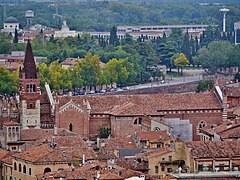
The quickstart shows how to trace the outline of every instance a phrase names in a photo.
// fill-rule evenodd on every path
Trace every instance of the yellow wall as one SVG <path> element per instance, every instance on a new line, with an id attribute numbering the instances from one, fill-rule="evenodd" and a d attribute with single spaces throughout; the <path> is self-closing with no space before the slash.
<path id="1" fill-rule="evenodd" d="M 161 161 L 170 162 L 169 157 L 170 156 L 172 156 L 172 162 L 178 160 L 185 160 L 184 151 L 184 143 L 180 142 L 176 142 L 172 148 L 173 152 L 168 153 L 160 156 L 159 157 L 151 158 L 148 159 L 149 171 L 149 175 L 155 176 L 157 177 L 161 177 L 168 173 L 168 168 L 172 168 L 172 171 L 177 171 L 178 169 L 178 164 L 174 164 L 168 163 L 164 164 L 160 164 Z M 155 172 L 155 167 L 158 166 L 158 173 Z M 164 165 L 164 171 L 162 171 L 161 166 Z M 164 157 L 164 161 L 163 159 Z"/>
<path id="2" fill-rule="evenodd" d="M 2 171 L 2 175 L 0 179 L 3 180 L 1 179 L 6 180 L 4 179 L 10 180 L 10 176 L 11 178 L 12 176 L 13 171 L 10 170 L 12 169 L 11 165 L 5 164 L 3 164 Z"/>
<path id="3" fill-rule="evenodd" d="M 49 169 L 50 167 L 51 171 L 56 171 L 60 168 L 67 168 L 68 166 L 68 164 L 55 164 L 39 165 L 35 165 L 31 163 L 28 163 L 24 161 L 18 160 L 14 160 L 13 158 L 13 162 L 12 166 L 9 166 L 9 169 L 7 171 L 8 180 L 11 180 L 9 179 L 10 175 L 10 168 L 12 168 L 12 179 L 14 180 L 14 177 L 16 177 L 16 180 L 34 180 L 36 179 L 36 175 L 42 174 L 44 173 L 44 169 L 48 167 Z M 17 170 L 14 170 L 14 165 L 15 161 L 17 165 Z M 26 173 L 23 173 L 23 168 L 25 164 L 26 168 Z M 19 172 L 19 164 L 21 164 L 21 172 Z M 31 168 L 31 176 L 29 173 L 29 168 Z"/>

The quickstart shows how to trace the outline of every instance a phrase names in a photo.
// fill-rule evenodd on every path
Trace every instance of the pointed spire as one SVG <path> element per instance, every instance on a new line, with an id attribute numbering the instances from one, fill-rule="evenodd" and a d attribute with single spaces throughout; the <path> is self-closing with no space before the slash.
<path id="1" fill-rule="evenodd" d="M 31 45 L 30 40 L 28 40 L 25 56 L 24 62 L 23 66 L 24 65 L 23 71 L 25 72 L 25 78 L 28 79 L 37 79 L 37 73 L 36 66 L 33 54 Z"/>

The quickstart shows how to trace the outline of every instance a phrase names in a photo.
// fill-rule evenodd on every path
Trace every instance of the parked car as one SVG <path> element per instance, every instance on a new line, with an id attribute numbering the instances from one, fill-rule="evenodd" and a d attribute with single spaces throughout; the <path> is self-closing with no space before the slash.
<path id="1" fill-rule="evenodd" d="M 122 92 L 124 90 L 120 88 L 117 88 L 116 91 L 118 92 Z"/>
<path id="2" fill-rule="evenodd" d="M 160 83 L 162 84 L 166 83 L 165 80 L 161 80 Z"/>
<path id="3" fill-rule="evenodd" d="M 122 90 L 130 90 L 130 88 L 128 87 L 123 87 Z"/>
<path id="4" fill-rule="evenodd" d="M 105 89 L 101 89 L 100 92 L 101 93 L 105 93 L 107 91 Z"/>

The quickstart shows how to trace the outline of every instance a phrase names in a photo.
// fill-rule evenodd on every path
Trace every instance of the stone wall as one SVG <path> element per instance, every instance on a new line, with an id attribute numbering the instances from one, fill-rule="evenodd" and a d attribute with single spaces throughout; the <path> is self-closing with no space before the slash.
<path id="1" fill-rule="evenodd" d="M 198 86 L 198 82 L 194 82 L 190 83 L 187 83 L 183 84 L 175 85 L 168 86 L 154 87 L 139 89 L 124 92 L 120 92 L 117 94 L 148 94 L 165 93 L 181 93 L 192 92 L 196 92 L 197 86 Z"/>

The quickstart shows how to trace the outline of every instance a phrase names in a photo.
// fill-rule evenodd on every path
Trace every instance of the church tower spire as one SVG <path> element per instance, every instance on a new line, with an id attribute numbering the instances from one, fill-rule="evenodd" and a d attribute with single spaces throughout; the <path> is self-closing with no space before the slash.
<path id="1" fill-rule="evenodd" d="M 20 69 L 19 75 L 20 97 L 20 122 L 22 126 L 23 129 L 30 128 L 40 128 L 40 76 L 38 70 L 37 72 L 36 64 L 34 58 L 30 41 L 28 41 L 23 65 L 23 69 Z"/>
<path id="2" fill-rule="evenodd" d="M 24 66 L 23 70 L 25 73 L 25 78 L 28 79 L 37 79 L 37 73 L 36 66 L 33 54 L 32 49 L 30 42 L 31 41 L 28 41 L 26 51 L 24 62 Z"/>

